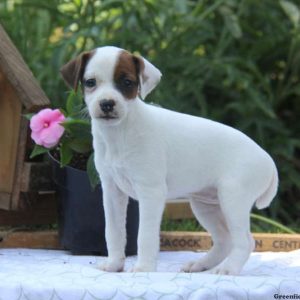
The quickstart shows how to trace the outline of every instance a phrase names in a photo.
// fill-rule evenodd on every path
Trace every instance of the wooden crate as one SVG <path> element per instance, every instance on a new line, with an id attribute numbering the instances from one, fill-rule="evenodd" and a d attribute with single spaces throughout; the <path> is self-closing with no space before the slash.
<path id="1" fill-rule="evenodd" d="M 43 178 L 49 178 L 49 173 L 43 163 L 38 164 L 30 162 L 26 157 L 30 141 L 28 137 L 28 121 L 24 118 L 24 114 L 36 111 L 46 106 L 50 106 L 50 102 L 45 94 L 39 86 L 36 80 L 12 42 L 0 24 L 0 117 L 1 121 L 0 132 L 0 225 L 5 224 L 8 216 L 7 211 L 23 210 L 23 214 L 25 208 L 32 207 L 35 202 L 42 198 L 40 191 L 48 188 L 43 189 Z M 45 186 L 49 186 L 49 181 Z M 46 199 L 51 199 L 47 195 Z M 40 176 L 43 172 L 44 176 Z"/>
<path id="2" fill-rule="evenodd" d="M 59 240 L 57 231 L 22 231 L 20 232 L 0 232 L 0 247 L 5 248 L 33 248 L 56 249 L 60 249 Z M 211 248 L 212 242 L 209 234 L 202 232 L 161 232 L 160 239 L 160 249 L 163 251 L 206 251 Z M 255 233 L 254 235 L 256 246 L 254 251 L 261 252 L 265 251 L 280 252 L 285 252 L 295 250 L 300 248 L 300 234 L 277 234 Z"/>
<path id="3" fill-rule="evenodd" d="M 211 248 L 212 244 L 211 236 L 205 232 L 161 232 L 161 250 L 178 251 L 184 250 L 199 251 L 206 251 Z M 255 240 L 255 252 L 261 252 L 266 251 L 279 252 L 283 251 L 284 252 L 295 250 L 300 248 L 300 234 L 282 234 L 260 233 L 254 233 L 253 236 Z"/>

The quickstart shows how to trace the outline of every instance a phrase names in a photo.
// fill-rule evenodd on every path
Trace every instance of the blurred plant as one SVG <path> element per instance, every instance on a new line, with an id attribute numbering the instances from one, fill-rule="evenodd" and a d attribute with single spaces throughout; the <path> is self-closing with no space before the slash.
<path id="1" fill-rule="evenodd" d="M 137 51 L 148 58 L 159 67 L 164 75 L 162 83 L 148 99 L 165 107 L 192 114 L 211 118 L 239 128 L 255 140 L 273 156 L 278 166 L 281 180 L 279 195 L 268 210 L 260 213 L 282 221 L 292 227 L 299 228 L 300 192 L 300 100 L 299 74 L 300 62 L 300 45 L 299 2 L 295 0 L 218 0 L 214 1 L 204 0 L 126 0 L 54 0 L 50 1 L 30 0 L 0 0 L 0 19 L 51 99 L 64 99 L 64 85 L 58 75 L 60 66 L 83 50 L 109 44 L 119 46 L 132 51 Z M 61 107 L 62 103 L 52 103 Z"/>

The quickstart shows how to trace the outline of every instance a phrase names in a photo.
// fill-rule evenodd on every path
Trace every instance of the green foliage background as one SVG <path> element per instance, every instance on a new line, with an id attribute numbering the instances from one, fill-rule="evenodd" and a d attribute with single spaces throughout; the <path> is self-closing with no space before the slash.
<path id="1" fill-rule="evenodd" d="M 299 213 L 300 209 L 300 90 L 299 78 L 300 58 L 300 0 L 266 0 L 198 0 L 126 0 L 0 0 L 0 22 L 4 26 L 49 97 L 55 105 L 64 105 L 66 97 L 66 88 L 59 74 L 59 67 L 82 51 L 105 45 L 115 45 L 140 54 L 152 61 L 163 73 L 162 82 L 147 101 L 156 102 L 165 107 L 199 116 L 211 118 L 238 128 L 250 136 L 272 155 L 278 165 L 281 183 L 278 196 L 270 208 L 262 213 L 298 230 L 300 223 Z"/>

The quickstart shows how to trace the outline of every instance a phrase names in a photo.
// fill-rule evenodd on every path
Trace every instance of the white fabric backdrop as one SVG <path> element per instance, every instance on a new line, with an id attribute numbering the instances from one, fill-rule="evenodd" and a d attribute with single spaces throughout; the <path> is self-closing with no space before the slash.
<path id="1" fill-rule="evenodd" d="M 159 256 L 158 273 L 108 273 L 100 271 L 96 267 L 103 261 L 104 257 L 86 256 L 73 256 L 64 251 L 17 249 L 0 249 L 0 300 L 86 300 L 109 299 L 187 299 L 207 300 L 212 299 L 224 300 L 228 299 L 245 300 L 259 300 L 276 299 L 275 294 L 296 296 L 292 299 L 300 299 L 300 250 L 282 253 L 253 253 L 240 276 L 220 276 L 197 273 L 193 274 L 177 273 L 184 262 L 200 257 L 204 253 L 184 252 L 161 252 Z M 130 257 L 126 263 L 126 270 L 134 264 L 136 257 Z"/>

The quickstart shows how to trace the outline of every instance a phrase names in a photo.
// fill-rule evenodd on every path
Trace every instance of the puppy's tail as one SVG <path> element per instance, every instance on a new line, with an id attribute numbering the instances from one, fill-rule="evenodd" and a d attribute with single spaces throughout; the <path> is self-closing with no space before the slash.
<path id="1" fill-rule="evenodd" d="M 258 209 L 262 209 L 268 207 L 275 196 L 277 192 L 278 186 L 278 181 L 279 181 L 278 177 L 278 173 L 276 168 L 275 163 L 273 163 L 274 165 L 272 178 L 270 183 L 268 187 L 264 193 L 256 200 L 256 206 Z"/>

